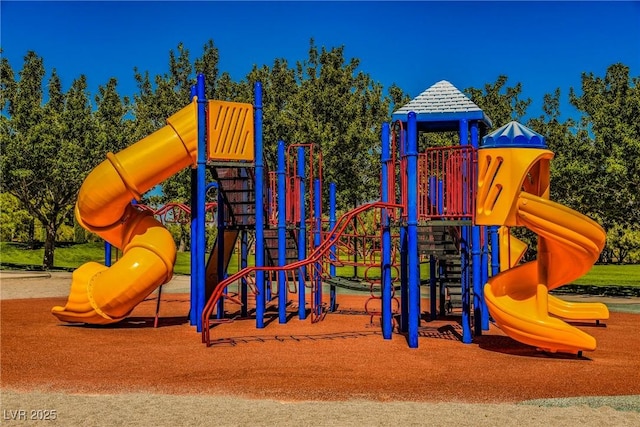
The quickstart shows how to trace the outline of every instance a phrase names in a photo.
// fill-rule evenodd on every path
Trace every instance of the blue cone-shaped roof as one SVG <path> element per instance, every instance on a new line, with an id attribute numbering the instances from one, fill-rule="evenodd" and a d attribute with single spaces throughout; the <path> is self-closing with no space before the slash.
<path id="1" fill-rule="evenodd" d="M 512 121 L 493 132 L 485 136 L 482 141 L 480 148 L 500 148 L 504 147 L 525 148 L 538 148 L 542 149 L 547 148 L 545 137 L 532 130 L 516 121 Z"/>

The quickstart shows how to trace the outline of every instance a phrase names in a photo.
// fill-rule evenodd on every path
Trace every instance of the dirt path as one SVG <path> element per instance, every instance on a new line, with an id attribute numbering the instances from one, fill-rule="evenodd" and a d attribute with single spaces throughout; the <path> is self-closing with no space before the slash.
<path id="1" fill-rule="evenodd" d="M 466 425 L 640 425 L 640 315 L 614 312 L 604 326 L 585 324 L 576 325 L 597 338 L 599 348 L 582 358 L 542 353 L 512 340 L 495 327 L 465 346 L 458 339 L 461 329 L 456 319 L 423 323 L 419 349 L 409 349 L 403 336 L 394 335 L 392 340 L 383 341 L 378 327 L 370 327 L 368 315 L 331 314 L 319 325 L 293 318 L 283 326 L 274 321 L 257 331 L 254 319 L 243 320 L 214 328 L 213 337 L 234 338 L 235 344 L 205 348 L 194 329 L 183 321 L 188 309 L 188 295 L 183 293 L 189 278 L 177 278 L 163 295 L 160 328 L 151 328 L 156 301 L 148 300 L 135 309 L 127 321 L 108 327 L 85 327 L 60 324 L 50 313 L 51 306 L 65 303 L 70 281 L 68 273 L 56 273 L 48 277 L 9 277 L 2 273 L 1 348 L 2 410 L 56 409 L 60 425 L 79 424 L 78 420 L 96 420 L 93 425 L 144 425 L 184 425 L 205 424 L 213 416 L 220 425 L 425 425 L 451 423 Z M 571 397 L 610 396 L 593 409 L 579 404 L 566 409 L 517 404 L 532 399 Z M 363 297 L 339 296 L 341 312 L 362 311 Z M 609 406 L 635 410 L 617 412 Z"/>

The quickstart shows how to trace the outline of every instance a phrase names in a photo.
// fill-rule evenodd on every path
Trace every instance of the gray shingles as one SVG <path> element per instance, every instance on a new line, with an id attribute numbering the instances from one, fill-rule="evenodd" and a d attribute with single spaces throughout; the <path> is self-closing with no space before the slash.
<path id="1" fill-rule="evenodd" d="M 394 114 L 405 113 L 412 111 L 417 114 L 432 113 L 453 113 L 477 111 L 482 111 L 479 107 L 448 81 L 444 80 L 438 82 L 423 92 L 404 106 L 394 112 Z"/>

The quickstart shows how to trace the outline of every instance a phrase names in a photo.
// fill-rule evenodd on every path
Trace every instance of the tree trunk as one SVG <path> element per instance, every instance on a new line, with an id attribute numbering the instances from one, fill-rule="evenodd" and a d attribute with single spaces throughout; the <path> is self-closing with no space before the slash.
<path id="1" fill-rule="evenodd" d="M 31 249 L 35 249 L 35 220 L 34 218 L 30 218 L 29 222 L 28 233 L 28 248 Z"/>
<path id="2" fill-rule="evenodd" d="M 45 225 L 46 236 L 45 239 L 44 250 L 43 267 L 46 271 L 54 267 L 54 257 L 55 243 L 57 231 L 57 228 L 52 221 L 51 223 Z"/>

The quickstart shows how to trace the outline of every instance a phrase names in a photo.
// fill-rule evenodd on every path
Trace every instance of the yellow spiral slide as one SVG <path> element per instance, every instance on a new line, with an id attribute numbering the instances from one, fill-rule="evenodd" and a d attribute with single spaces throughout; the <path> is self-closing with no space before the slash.
<path id="1" fill-rule="evenodd" d="M 149 213 L 139 211 L 131 205 L 131 200 L 140 198 L 142 194 L 189 165 L 195 165 L 197 158 L 197 110 L 195 101 L 168 119 L 165 127 L 116 154 L 109 153 L 106 160 L 97 166 L 88 176 L 81 187 L 75 209 L 76 218 L 83 227 L 124 251 L 122 256 L 111 268 L 91 261 L 73 272 L 70 294 L 64 307 L 54 306 L 51 313 L 64 322 L 103 324 L 116 322 L 126 317 L 131 310 L 159 286 L 171 280 L 176 254 L 176 248 L 171 233 Z"/>
<path id="2" fill-rule="evenodd" d="M 548 294 L 550 290 L 571 282 L 585 274 L 597 259 L 605 244 L 605 232 L 595 221 L 569 208 L 549 200 L 549 163 L 554 154 L 550 151 L 537 148 L 510 148 L 481 148 L 478 155 L 479 174 L 476 213 L 476 223 L 482 225 L 525 226 L 538 235 L 538 255 L 537 260 L 515 266 L 525 249 L 522 242 L 510 236 L 501 240 L 501 273 L 491 278 L 485 286 L 484 293 L 489 311 L 497 325 L 509 336 L 518 341 L 546 351 L 576 353 L 597 348 L 593 337 L 562 320 L 595 320 L 608 319 L 608 308 L 602 303 L 569 303 Z"/>

